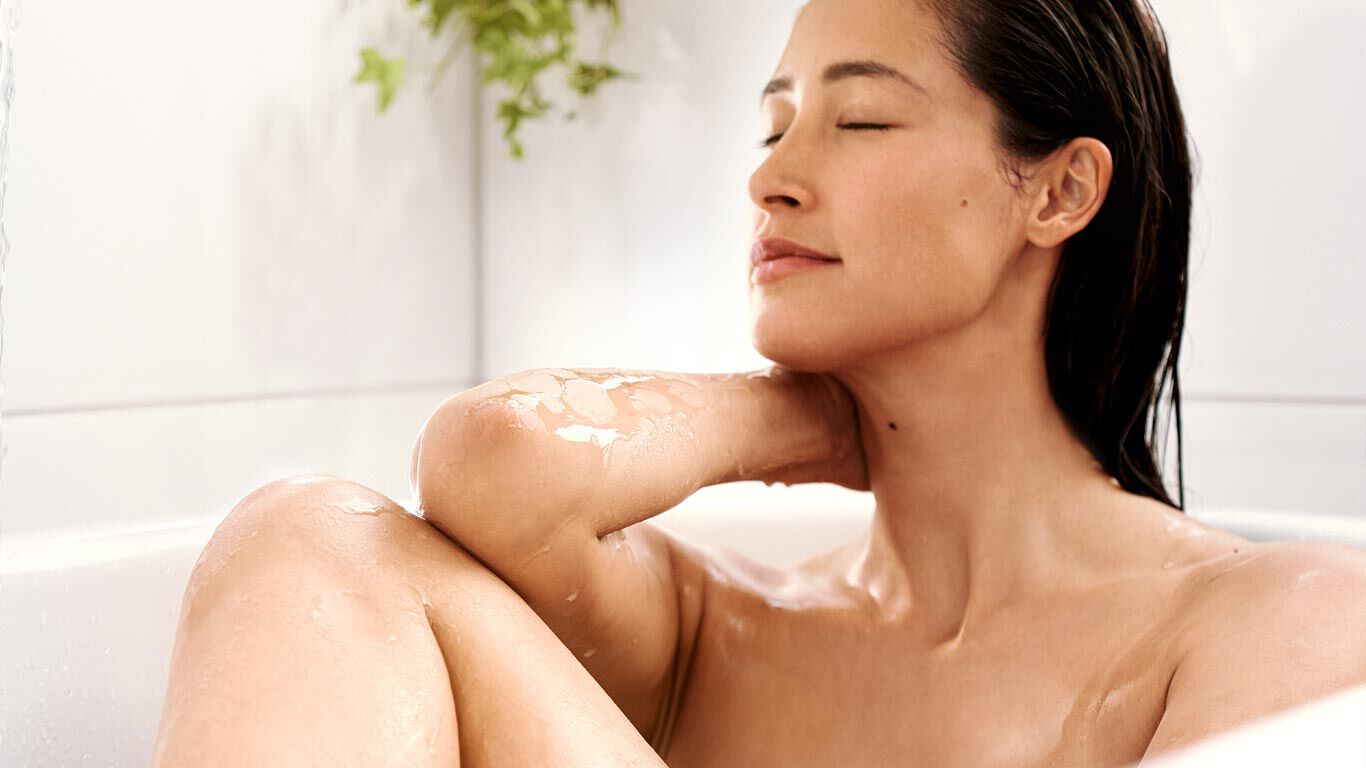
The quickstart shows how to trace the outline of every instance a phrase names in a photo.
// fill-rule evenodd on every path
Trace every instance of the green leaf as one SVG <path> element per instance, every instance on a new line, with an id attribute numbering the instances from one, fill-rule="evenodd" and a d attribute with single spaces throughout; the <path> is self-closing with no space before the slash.
<path id="1" fill-rule="evenodd" d="M 627 74 L 609 65 L 591 65 L 584 62 L 576 62 L 567 80 L 568 85 L 583 96 L 592 96 L 601 84 L 609 80 L 628 76 Z"/>
<path id="2" fill-rule="evenodd" d="M 386 59 L 374 48 L 367 48 L 359 52 L 363 63 L 353 82 L 357 83 L 374 82 L 378 87 L 378 101 L 380 113 L 385 112 L 404 79 L 406 63 L 402 58 Z"/>
<path id="3" fill-rule="evenodd" d="M 544 118 L 555 106 L 541 96 L 538 84 L 546 70 L 560 64 L 568 69 L 567 84 L 583 97 L 594 95 L 605 81 L 635 77 L 605 63 L 595 64 L 574 60 L 573 53 L 579 12 L 610 11 L 614 28 L 621 25 L 620 0 L 405 0 L 409 8 L 420 10 L 433 38 L 451 22 L 463 24 L 480 63 L 483 84 L 502 83 L 509 96 L 499 103 L 495 117 L 504 124 L 504 133 L 512 157 L 522 159 L 525 150 L 515 135 L 524 121 Z M 384 113 L 404 80 L 405 62 L 402 58 L 386 59 L 371 47 L 361 51 L 362 66 L 354 81 L 376 83 L 380 111 Z M 577 112 L 565 113 L 570 121 L 577 117 Z"/>
<path id="4" fill-rule="evenodd" d="M 528 0 L 510 0 L 510 6 L 518 12 L 526 21 L 529 26 L 533 28 L 539 27 L 542 22 L 542 16 L 535 6 Z"/>
<path id="5" fill-rule="evenodd" d="M 430 4 L 430 12 L 426 21 L 432 36 L 435 37 L 440 31 L 446 20 L 459 6 L 468 4 L 466 0 L 415 0 L 411 5 L 422 3 Z"/>

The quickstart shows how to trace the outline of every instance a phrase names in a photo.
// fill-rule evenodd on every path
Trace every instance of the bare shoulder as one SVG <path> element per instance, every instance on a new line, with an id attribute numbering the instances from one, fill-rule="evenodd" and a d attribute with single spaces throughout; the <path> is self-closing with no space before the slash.
<path id="1" fill-rule="evenodd" d="M 1366 682 L 1366 551 L 1346 545 L 1315 542 L 1248 543 L 1233 553 L 1215 557 L 1192 569 L 1190 599 L 1181 608 L 1177 664 L 1169 685 L 1165 713 L 1151 742 L 1150 756 Z"/>
<path id="2" fill-rule="evenodd" d="M 1277 615 L 1293 616 L 1299 614 L 1330 616 L 1366 612 L 1366 550 L 1342 544 L 1327 542 L 1250 542 L 1232 553 L 1213 558 L 1201 566 L 1192 577 L 1198 581 L 1198 598 L 1202 608 L 1215 620 L 1221 621 L 1255 612 L 1270 620 Z"/>
<path id="3" fill-rule="evenodd" d="M 1268 672 L 1314 660 L 1335 662 L 1330 667 L 1343 675 L 1366 679 L 1366 550 L 1329 542 L 1252 542 L 1233 553 L 1211 559 L 1192 574 L 1194 592 L 1187 627 L 1188 652 L 1199 652 L 1201 644 L 1268 652 Z"/>

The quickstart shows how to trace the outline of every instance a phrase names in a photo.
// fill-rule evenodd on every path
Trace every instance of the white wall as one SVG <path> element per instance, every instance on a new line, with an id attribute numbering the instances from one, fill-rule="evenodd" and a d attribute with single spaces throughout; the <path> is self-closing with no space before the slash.
<path id="1" fill-rule="evenodd" d="M 1168 31 L 1179 88 L 1202 164 L 1197 185 L 1189 317 L 1181 367 L 1188 505 L 1243 506 L 1366 515 L 1366 254 L 1357 235 L 1358 210 L 1366 206 L 1366 156 L 1357 148 L 1366 124 L 1366 7 L 1357 0 L 1281 0 L 1242 4 L 1213 0 L 1160 0 L 1155 7 Z M 485 141 L 487 230 L 484 337 L 490 374 L 545 364 L 574 366 L 617 365 L 700 371 L 737 370 L 767 364 L 749 346 L 744 265 L 749 244 L 747 179 L 763 156 L 752 148 L 760 132 L 756 95 L 778 62 L 799 2 L 701 0 L 691 3 L 627 4 L 627 28 L 610 52 L 610 61 L 643 75 L 639 83 L 608 83 L 575 124 L 538 126 L 528 132 L 527 149 L 536 162 L 519 165 L 507 159 L 497 141 Z"/>
<path id="2" fill-rule="evenodd" d="M 475 125 L 472 62 L 462 57 L 438 89 L 409 88 L 383 118 L 375 114 L 372 90 L 349 85 L 359 46 L 378 42 L 430 64 L 439 54 L 407 8 L 316 2 L 197 7 L 157 0 L 137 5 L 92 2 L 76 26 L 52 3 L 29 3 L 21 20 L 8 208 L 12 253 L 5 296 L 4 418 L 8 452 L 0 479 L 0 524 L 8 535 L 57 527 L 219 514 L 255 485 L 291 472 L 331 470 L 403 497 L 408 446 L 438 400 L 487 376 L 536 365 L 633 366 L 699 371 L 741 370 L 766 364 L 749 345 L 744 260 L 749 234 L 748 176 L 760 159 L 755 91 L 777 64 L 798 0 L 631 4 L 608 58 L 642 79 L 607 84 L 573 122 L 532 122 L 523 128 L 529 159 L 512 161 L 491 114 L 499 93 L 483 93 L 484 126 Z M 1353 234 L 1366 160 L 1352 148 L 1366 120 L 1366 52 L 1352 41 L 1366 29 L 1366 10 L 1353 0 L 1256 3 L 1158 0 L 1200 159 L 1190 316 L 1183 366 L 1188 494 L 1192 505 L 1248 506 L 1362 514 L 1366 503 L 1366 319 L 1360 307 L 1366 260 Z M 479 226 L 484 227 L 482 285 L 475 287 Z M 486 309 L 477 332 L 476 287 Z"/>
<path id="3" fill-rule="evenodd" d="M 429 96 L 420 69 L 442 55 L 404 4 L 302 2 L 190 3 L 156 0 L 131 4 L 99 0 L 74 9 L 52 2 L 27 2 L 19 25 L 7 219 L 12 246 L 5 291 L 4 430 L 8 450 L 0 480 L 0 516 L 6 537 L 57 527 L 223 514 L 253 487 L 286 474 L 320 470 L 354 477 L 398 498 L 406 498 L 409 449 L 424 419 L 441 399 L 474 379 L 474 271 L 477 168 L 473 63 L 463 55 Z M 384 116 L 377 115 L 373 86 L 352 86 L 361 47 L 374 44 L 413 55 L 417 75 Z"/>
<path id="4" fill-rule="evenodd" d="M 1366 51 L 1359 42 L 1366 29 L 1366 6 L 1357 0 L 1287 0 L 1238 4 L 1212 0 L 1162 0 L 1154 5 L 1168 29 L 1178 84 L 1203 165 L 1198 183 L 1189 325 L 1190 362 L 1181 375 L 1190 392 L 1191 484 L 1196 500 L 1213 504 L 1301 508 L 1366 517 L 1366 314 L 1361 303 L 1366 284 L 1366 253 L 1358 234 L 1359 210 L 1366 205 L 1366 158 L 1357 147 L 1366 128 Z"/>

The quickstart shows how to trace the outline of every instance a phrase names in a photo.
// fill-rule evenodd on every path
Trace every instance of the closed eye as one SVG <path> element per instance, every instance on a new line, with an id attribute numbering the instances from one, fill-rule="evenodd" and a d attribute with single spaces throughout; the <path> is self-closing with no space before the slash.
<path id="1" fill-rule="evenodd" d="M 859 123 L 850 123 L 837 126 L 843 129 L 864 131 L 868 130 L 885 131 L 890 129 L 895 126 L 881 124 Z M 768 148 L 780 140 L 784 134 L 780 133 L 769 137 L 760 142 L 757 146 L 761 149 Z"/>

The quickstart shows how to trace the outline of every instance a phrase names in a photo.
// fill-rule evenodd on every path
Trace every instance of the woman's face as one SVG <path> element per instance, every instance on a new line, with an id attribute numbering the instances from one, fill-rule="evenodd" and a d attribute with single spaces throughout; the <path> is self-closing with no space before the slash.
<path id="1" fill-rule="evenodd" d="M 966 324 L 982 312 L 1025 240 L 1021 200 L 1002 174 L 993 132 L 995 106 L 955 71 L 937 44 L 938 20 L 912 0 L 812 0 L 803 8 L 773 78 L 789 83 L 766 96 L 762 105 L 764 138 L 781 134 L 750 179 L 750 194 L 756 206 L 755 239 L 779 235 L 843 260 L 839 263 L 791 274 L 774 282 L 749 285 L 755 348 L 768 359 L 802 371 L 833 371 Z M 871 61 L 890 66 L 918 84 L 919 89 L 892 77 L 851 76 L 823 84 L 826 67 L 847 61 Z M 860 129 L 849 124 L 889 125 L 887 130 Z"/>

